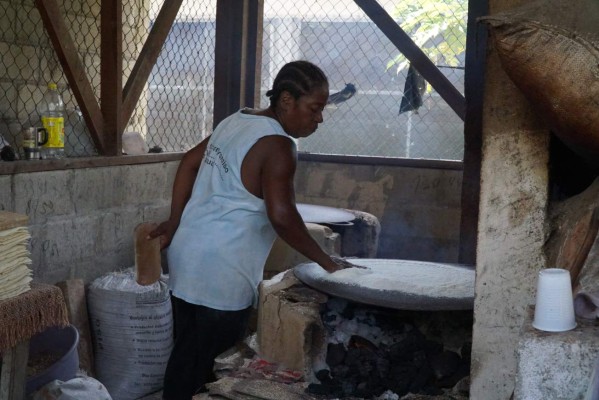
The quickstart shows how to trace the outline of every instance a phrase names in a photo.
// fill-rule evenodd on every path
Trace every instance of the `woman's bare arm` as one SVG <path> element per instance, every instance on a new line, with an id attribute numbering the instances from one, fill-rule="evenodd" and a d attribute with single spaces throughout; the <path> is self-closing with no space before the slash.
<path id="1" fill-rule="evenodd" d="M 163 222 L 153 231 L 149 235 L 151 239 L 160 236 L 161 244 L 161 248 L 165 248 L 169 245 L 180 222 L 182 213 L 191 195 L 194 183 L 207 147 L 209 136 L 192 149 L 185 153 L 178 167 L 173 186 L 172 191 L 171 209 L 169 219 Z"/>

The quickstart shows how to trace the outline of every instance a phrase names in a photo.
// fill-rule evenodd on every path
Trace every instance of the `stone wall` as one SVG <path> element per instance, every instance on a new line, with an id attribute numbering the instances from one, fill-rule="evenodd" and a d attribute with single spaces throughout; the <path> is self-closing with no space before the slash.
<path id="1" fill-rule="evenodd" d="M 29 215 L 34 276 L 36 280 L 51 283 L 73 278 L 81 278 L 87 282 L 105 273 L 134 266 L 133 229 L 139 222 L 160 221 L 168 217 L 172 185 L 178 161 L 146 164 L 0 175 L 0 209 Z M 298 201 L 361 210 L 371 213 L 379 218 L 382 226 L 379 257 L 455 262 L 457 258 L 459 234 L 459 196 L 461 171 L 398 167 L 381 167 L 301 162 L 297 175 Z"/>
<path id="2" fill-rule="evenodd" d="M 138 165 L 76 169 L 8 175 L 0 175 L 0 209 L 7 210 L 28 215 L 31 240 L 34 280 L 51 283 L 80 277 L 87 282 L 105 273 L 134 266 L 133 231 L 137 224 L 147 221 L 159 221 L 168 217 L 172 183 L 176 170 L 177 162 Z"/>

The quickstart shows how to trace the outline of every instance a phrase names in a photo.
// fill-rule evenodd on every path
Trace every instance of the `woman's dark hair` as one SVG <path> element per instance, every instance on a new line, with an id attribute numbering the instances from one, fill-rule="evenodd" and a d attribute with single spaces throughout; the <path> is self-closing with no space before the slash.
<path id="1" fill-rule="evenodd" d="M 272 89 L 266 92 L 266 96 L 270 98 L 270 103 L 271 107 L 275 106 L 282 92 L 287 91 L 296 99 L 302 96 L 310 93 L 313 89 L 328 86 L 328 79 L 322 70 L 317 66 L 307 61 L 301 60 L 288 63 L 283 66 L 278 73 L 275 78 Z"/>

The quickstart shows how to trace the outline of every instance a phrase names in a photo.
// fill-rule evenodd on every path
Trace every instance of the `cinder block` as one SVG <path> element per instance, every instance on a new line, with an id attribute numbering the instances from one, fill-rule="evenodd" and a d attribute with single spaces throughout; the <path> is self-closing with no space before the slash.
<path id="1" fill-rule="evenodd" d="M 84 214 L 96 212 L 103 210 L 121 207 L 124 203 L 126 187 L 124 174 L 122 167 L 110 167 L 106 168 L 98 168 L 82 169 L 76 170 L 71 179 L 71 184 L 69 190 L 78 214 Z"/>
<path id="2" fill-rule="evenodd" d="M 29 216 L 31 224 L 42 223 L 51 217 L 70 215 L 76 207 L 71 197 L 70 190 L 70 178 L 73 173 L 72 169 L 34 173 L 18 174 L 14 175 L 14 198 L 15 212 L 26 214 Z M 86 194 L 91 197 L 94 192 L 93 191 Z"/>
<path id="3" fill-rule="evenodd" d="M 143 164 L 132 166 L 121 167 L 124 171 L 124 177 L 126 186 L 124 204 L 134 205 L 132 204 L 150 204 L 155 202 L 157 198 L 163 198 L 163 192 L 171 193 L 172 185 L 167 185 L 166 178 L 166 171 L 159 162 L 155 164 Z"/>
<path id="4" fill-rule="evenodd" d="M 595 321 L 581 319 L 577 320 L 578 326 L 570 331 L 556 333 L 539 331 L 532 327 L 533 311 L 531 308 L 522 330 L 517 351 L 517 367 L 516 384 L 514 396 L 514 400 L 564 400 L 583 399 L 589 385 L 595 362 L 599 354 L 599 326 L 595 326 Z"/>
<path id="5" fill-rule="evenodd" d="M 306 380 L 316 382 L 315 373 L 318 369 L 326 364 L 323 358 L 326 354 L 326 332 L 320 316 L 320 306 L 328 300 L 327 296 L 304 285 L 294 276 L 292 271 L 287 271 L 275 276 L 272 280 L 264 281 L 260 284 L 260 294 L 258 310 L 258 323 L 257 336 L 260 356 L 269 361 L 278 363 L 293 370 L 303 372 Z"/>

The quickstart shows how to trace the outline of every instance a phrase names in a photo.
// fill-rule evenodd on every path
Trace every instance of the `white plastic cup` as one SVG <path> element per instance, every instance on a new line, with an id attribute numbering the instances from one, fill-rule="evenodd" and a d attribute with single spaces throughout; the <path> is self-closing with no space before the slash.
<path id="1" fill-rule="evenodd" d="M 568 331 L 576 327 L 570 274 L 568 270 L 556 268 L 549 268 L 540 271 L 538 278 L 534 319 L 532 324 L 534 328 L 545 331 L 554 332 Z"/>

